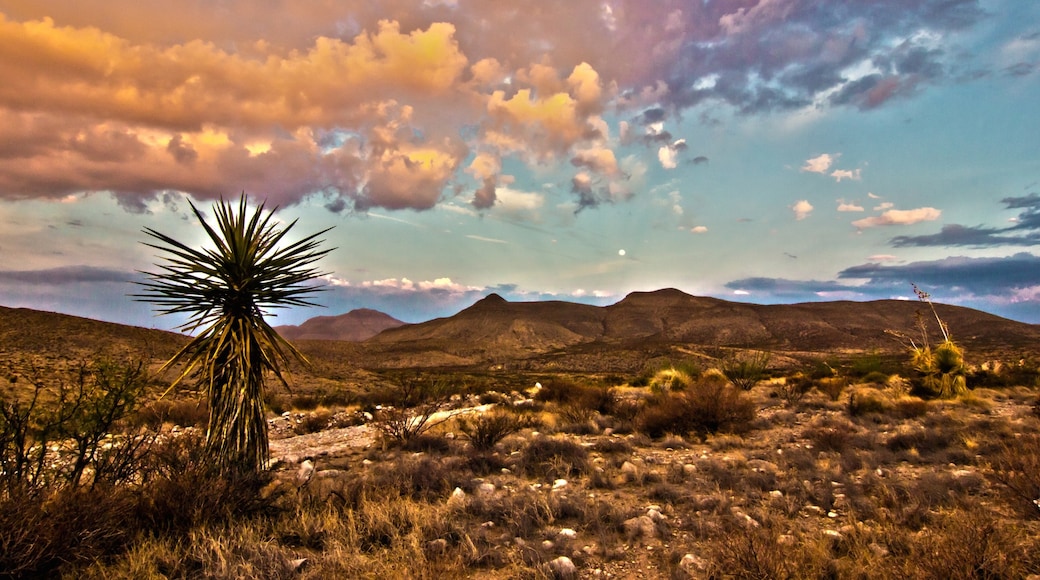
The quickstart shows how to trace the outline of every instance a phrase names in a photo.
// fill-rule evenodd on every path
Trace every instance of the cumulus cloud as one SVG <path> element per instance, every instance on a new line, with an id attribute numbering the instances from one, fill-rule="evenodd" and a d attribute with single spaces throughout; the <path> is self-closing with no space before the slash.
<path id="1" fill-rule="evenodd" d="M 865 211 L 864 207 L 858 204 L 845 202 L 844 200 L 838 200 L 837 212 L 861 212 Z"/>
<path id="2" fill-rule="evenodd" d="M 795 215 L 796 220 L 802 220 L 806 218 L 810 215 L 814 208 L 807 200 L 801 200 L 790 206 Z"/>
<path id="3" fill-rule="evenodd" d="M 825 153 L 816 157 L 808 159 L 802 167 L 801 170 L 804 172 L 810 172 L 824 174 L 827 172 L 836 158 L 829 154 Z"/>
<path id="4" fill-rule="evenodd" d="M 573 0 L 522 11 L 498 2 L 466 5 L 440 0 L 350 1 L 294 5 L 291 15 L 246 0 L 227 0 L 218 11 L 202 0 L 187 0 L 168 7 L 155 2 L 42 0 L 8 6 L 0 17 L 0 63 L 6 79 L 0 89 L 0 197 L 60 197 L 76 191 L 113 191 L 128 209 L 172 189 L 205 199 L 245 189 L 285 206 L 316 193 L 326 197 L 331 209 L 426 209 L 445 200 L 444 192 L 460 188 L 474 151 L 535 164 L 577 161 L 583 170 L 599 173 L 611 170 L 606 151 L 620 157 L 601 117 L 606 110 L 634 116 L 665 167 L 677 163 L 679 141 L 662 128 L 665 120 L 706 102 L 721 103 L 744 115 L 814 106 L 878 107 L 946 80 L 954 60 L 919 30 L 942 36 L 969 27 L 984 16 L 976 0 L 823 4 L 810 0 L 768 0 L 755 3 Z M 498 175 L 474 173 L 473 207 L 486 210 L 495 204 Z M 1035 53 L 1031 37 L 1006 45 L 1010 66 Z M 614 177 L 602 183 L 610 200 L 636 188 Z M 637 137 L 631 128 L 621 125 L 621 142 Z M 870 74 L 848 75 L 864 63 L 872 63 Z"/>
<path id="5" fill-rule="evenodd" d="M 707 233 L 708 231 L 708 227 L 702 225 L 698 225 L 691 228 L 690 227 L 690 232 L 696 234 L 700 234 Z"/>
<path id="6" fill-rule="evenodd" d="M 936 221 L 941 215 L 941 210 L 929 207 L 924 207 L 910 210 L 888 210 L 877 216 L 873 216 L 854 221 L 852 225 L 860 229 L 882 226 L 905 225 L 910 225 L 926 221 Z"/>

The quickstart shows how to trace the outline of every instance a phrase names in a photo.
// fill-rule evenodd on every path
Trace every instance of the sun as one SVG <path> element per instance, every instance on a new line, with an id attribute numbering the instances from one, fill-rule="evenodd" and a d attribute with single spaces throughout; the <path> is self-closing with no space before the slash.
<path id="1" fill-rule="evenodd" d="M 619 249 L 618 251 L 618 255 L 623 257 L 624 256 L 626 255 L 626 250 L 622 249 Z"/>

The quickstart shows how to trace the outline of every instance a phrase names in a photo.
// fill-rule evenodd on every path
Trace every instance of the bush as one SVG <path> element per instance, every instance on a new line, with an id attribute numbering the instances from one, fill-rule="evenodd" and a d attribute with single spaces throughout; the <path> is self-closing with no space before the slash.
<path id="1" fill-rule="evenodd" d="M 478 451 L 491 451 L 504 438 L 525 428 L 532 426 L 534 422 L 531 417 L 517 414 L 498 409 L 494 409 L 475 416 L 462 417 L 458 419 L 459 429 L 468 440 L 474 449 Z"/>
<path id="2" fill-rule="evenodd" d="M 705 377 L 689 388 L 679 393 L 651 398 L 637 420 L 641 431 L 656 439 L 670 433 L 683 435 L 691 433 L 702 435 L 719 432 L 741 432 L 746 430 L 755 416 L 755 404 L 738 389 L 717 378 Z"/>
<path id="3" fill-rule="evenodd" d="M 418 378 L 405 381 L 396 391 L 397 406 L 384 408 L 376 413 L 374 426 L 381 431 L 385 438 L 399 445 L 407 445 L 409 441 L 426 433 L 435 426 L 447 421 L 450 417 L 437 418 L 435 414 L 448 407 L 452 393 L 447 384 L 441 381 L 430 383 Z"/>
<path id="4" fill-rule="evenodd" d="M 793 406 L 799 403 L 813 386 L 811 379 L 801 374 L 790 377 L 786 377 L 783 382 L 776 385 L 775 390 L 776 396 L 780 398 L 786 406 Z"/>
<path id="5" fill-rule="evenodd" d="M 888 410 L 889 405 L 882 394 L 872 389 L 860 389 L 850 393 L 847 409 L 849 416 L 856 417 L 871 413 L 882 414 Z"/>
<path id="6" fill-rule="evenodd" d="M 721 370 L 734 385 L 746 391 L 751 389 L 761 380 L 767 376 L 766 372 L 771 356 L 768 352 L 760 351 L 749 351 L 744 353 L 725 358 L 722 362 Z"/>
<path id="7" fill-rule="evenodd" d="M 560 478 L 587 473 L 590 464 L 587 450 L 576 442 L 566 439 L 541 436 L 533 440 L 520 452 L 520 465 L 522 470 L 529 475 L 554 478 Z"/>

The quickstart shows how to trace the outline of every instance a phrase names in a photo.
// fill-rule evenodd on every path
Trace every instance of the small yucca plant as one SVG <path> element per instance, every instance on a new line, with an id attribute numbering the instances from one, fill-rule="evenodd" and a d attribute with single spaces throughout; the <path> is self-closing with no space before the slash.
<path id="1" fill-rule="evenodd" d="M 197 376 L 210 405 L 206 444 L 222 468 L 256 472 L 266 466 L 268 458 L 268 431 L 263 409 L 265 376 L 269 371 L 285 384 L 282 368 L 291 358 L 306 361 L 302 354 L 282 337 L 264 320 L 265 309 L 314 305 L 306 299 L 319 288 L 307 283 L 322 274 L 312 265 L 331 250 L 318 250 L 324 230 L 290 244 L 281 243 L 296 222 L 283 226 L 273 219 L 274 210 L 265 213 L 264 203 L 250 213 L 244 193 L 237 204 L 222 199 L 213 207 L 217 225 L 213 228 L 195 206 L 188 202 L 214 247 L 198 250 L 150 228 L 143 230 L 158 242 L 147 245 L 167 254 L 157 273 L 145 272 L 150 281 L 140 283 L 146 290 L 134 297 L 154 303 L 162 314 L 186 314 L 190 317 L 179 329 L 196 334 L 194 339 L 164 365 L 163 371 L 179 362 L 184 366 L 174 385 L 190 375 Z"/>
<path id="2" fill-rule="evenodd" d="M 952 339 L 947 324 L 938 315 L 928 293 L 913 285 L 914 292 L 922 302 L 927 303 L 943 335 L 943 341 L 933 348 L 930 344 L 924 318 L 918 315 L 918 325 L 922 336 L 920 345 L 910 338 L 911 366 L 919 374 L 918 391 L 923 395 L 951 398 L 967 391 L 966 374 L 963 351 Z"/>

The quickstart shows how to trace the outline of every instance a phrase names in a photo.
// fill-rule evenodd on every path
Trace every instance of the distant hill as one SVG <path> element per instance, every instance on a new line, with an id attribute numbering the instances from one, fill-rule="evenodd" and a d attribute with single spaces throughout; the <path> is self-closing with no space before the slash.
<path id="1" fill-rule="evenodd" d="M 21 308 L 0 307 L 0 355 L 15 356 L 25 353 L 48 357 L 83 358 L 87 359 L 102 355 L 107 356 L 128 354 L 145 359 L 168 359 L 190 340 L 186 336 L 172 332 L 124 325 L 57 313 Z"/>
<path id="2" fill-rule="evenodd" d="M 622 349 L 644 349 L 649 345 L 675 344 L 764 349 L 790 352 L 899 351 L 904 347 L 887 331 L 894 330 L 915 336 L 917 313 L 923 313 L 934 340 L 940 331 L 925 303 L 889 300 L 866 302 L 837 301 L 781 305 L 760 305 L 691 296 L 673 288 L 649 292 L 635 292 L 613 305 L 602 307 L 564 302 L 509 302 L 494 293 L 453 316 L 389 330 L 365 342 L 375 353 L 405 365 L 416 360 L 403 353 L 433 352 L 457 365 L 460 358 L 473 361 L 503 361 L 553 353 L 560 358 L 579 347 L 584 353 Z M 1040 326 L 1017 322 L 964 307 L 936 304 L 936 309 L 960 344 L 977 353 L 1033 348 L 1040 343 Z"/>
<path id="3" fill-rule="evenodd" d="M 278 326 L 274 328 L 280 335 L 289 340 L 334 340 L 356 342 L 364 341 L 388 329 L 400 327 L 407 324 L 384 313 L 375 310 L 362 308 L 337 316 L 321 316 L 309 319 L 299 326 L 291 325 Z"/>
<path id="4" fill-rule="evenodd" d="M 728 349 L 764 349 L 793 358 L 869 352 L 904 354 L 906 348 L 887 331 L 893 330 L 915 335 L 917 314 L 922 314 L 935 341 L 939 331 L 927 305 L 917 302 L 886 300 L 870 302 L 825 302 L 782 305 L 759 305 L 692 296 L 673 289 L 633 293 L 615 304 L 603 307 L 559 301 L 537 302 L 510 302 L 493 293 L 453 316 L 410 325 L 379 312 L 362 309 L 338 316 L 312 318 L 298 327 L 277 327 L 284 336 L 295 341 L 313 364 L 295 369 L 299 381 L 317 384 L 324 380 L 374 384 L 374 372 L 386 369 L 458 368 L 473 371 L 494 369 L 546 372 L 562 371 L 628 373 L 639 372 L 649 360 L 701 356 L 712 358 Z M 46 312 L 0 307 L 0 363 L 28 355 L 50 359 L 68 358 L 89 360 L 99 355 L 124 354 L 158 363 L 170 358 L 189 338 L 183 335 Z M 971 360 L 1020 358 L 1034 354 L 1040 341 L 1040 327 L 957 306 L 934 305 Z"/>

